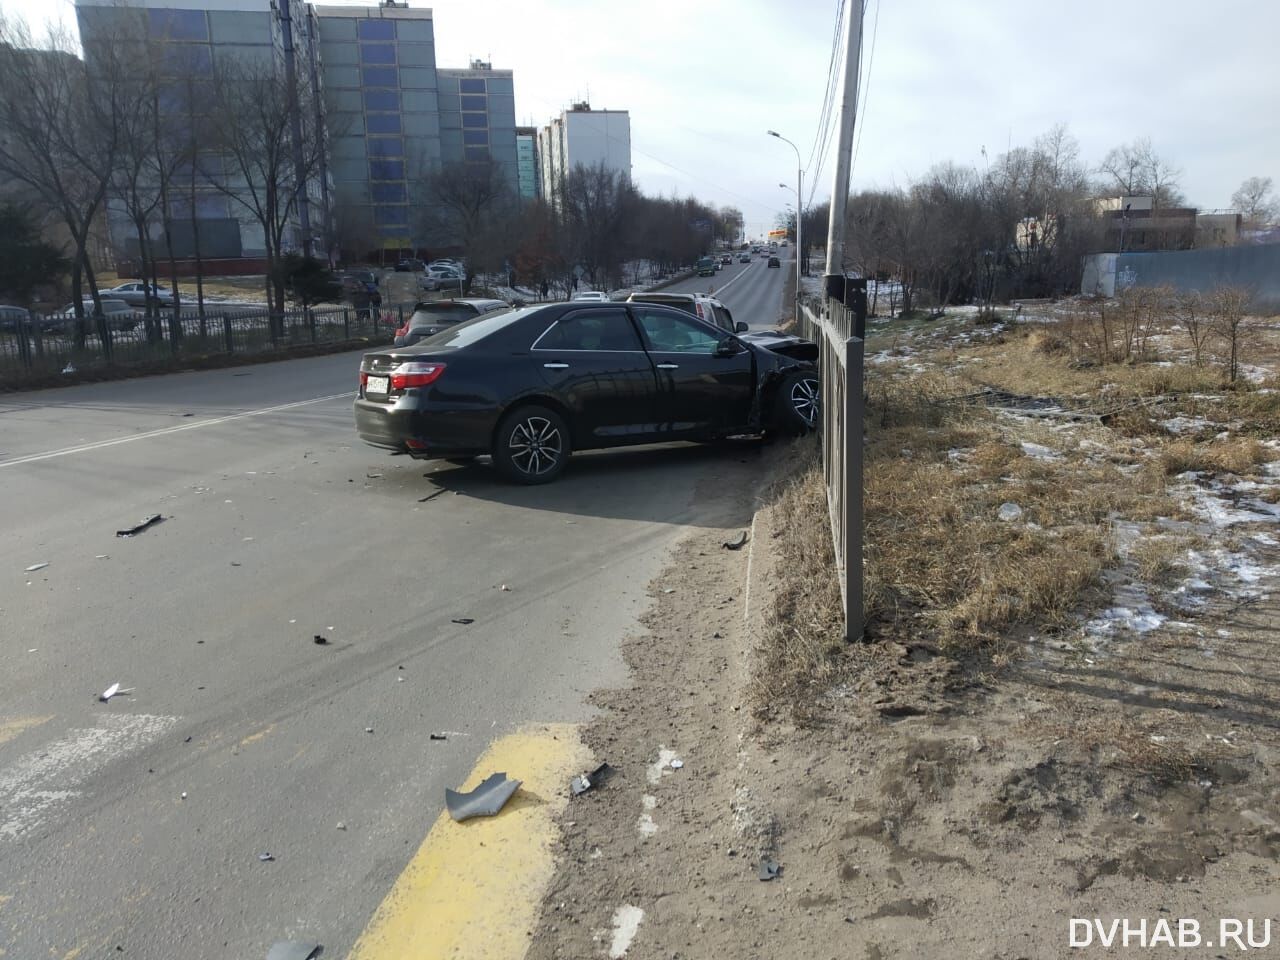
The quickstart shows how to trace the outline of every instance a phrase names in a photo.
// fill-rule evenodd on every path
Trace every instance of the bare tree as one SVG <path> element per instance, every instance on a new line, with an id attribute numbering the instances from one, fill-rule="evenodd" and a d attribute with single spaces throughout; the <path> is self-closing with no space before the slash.
<path id="1" fill-rule="evenodd" d="M 1155 207 L 1176 207 L 1185 202 L 1179 188 L 1180 171 L 1155 152 L 1149 138 L 1138 138 L 1131 143 L 1118 146 L 1109 151 L 1098 168 L 1108 186 L 1127 196 L 1151 195 Z"/>
<path id="2" fill-rule="evenodd" d="M 82 284 L 86 280 L 105 344 L 110 344 L 89 249 L 91 231 L 102 210 L 121 143 L 122 92 L 116 81 L 126 73 L 107 44 L 95 61 L 92 80 L 85 64 L 74 54 L 75 44 L 64 30 L 52 26 L 38 49 L 23 25 L 0 18 L 0 173 L 25 187 L 30 197 L 58 216 L 73 245 L 72 284 L 78 343 L 84 343 Z"/>
<path id="3" fill-rule="evenodd" d="M 1272 193 L 1273 181 L 1271 177 L 1262 177 L 1254 176 L 1246 179 L 1233 194 L 1231 200 L 1234 207 L 1241 215 L 1244 222 L 1250 226 L 1257 227 L 1267 224 L 1280 217 L 1280 203 Z"/>
<path id="4" fill-rule="evenodd" d="M 566 178 L 562 195 L 562 210 L 569 233 L 572 251 L 592 282 L 608 284 L 619 277 L 621 264 L 625 258 L 627 236 L 624 226 L 634 207 L 635 192 L 628 178 L 601 163 L 591 166 L 575 166 Z"/>
<path id="5" fill-rule="evenodd" d="M 1203 365 L 1204 348 L 1214 331 L 1210 321 L 1209 306 L 1200 291 L 1182 291 L 1174 299 L 1175 315 L 1178 323 L 1186 333 L 1193 349 L 1194 364 L 1198 367 Z"/>
<path id="6" fill-rule="evenodd" d="M 262 228 L 268 304 L 274 315 L 282 312 L 285 304 L 284 274 L 276 267 L 281 256 L 294 245 L 287 232 L 297 216 L 299 196 L 304 194 L 305 180 L 317 171 L 323 146 L 319 137 L 309 136 L 302 145 L 293 144 L 294 114 L 310 115 L 312 90 L 304 85 L 290 92 L 271 59 L 221 58 L 218 63 L 207 112 L 214 153 L 201 154 L 200 164 L 215 155 L 221 162 L 222 170 L 202 170 L 209 183 L 239 205 Z M 272 324 L 277 335 L 281 334 L 281 317 Z"/>
<path id="7" fill-rule="evenodd" d="M 461 246 L 467 266 L 468 286 L 478 270 L 499 266 L 502 228 L 510 223 L 517 207 L 509 179 L 501 166 L 493 161 L 446 164 L 430 172 L 425 179 L 425 205 L 419 229 L 433 244 Z"/>
<path id="8" fill-rule="evenodd" d="M 1210 322 L 1214 335 L 1224 343 L 1226 350 L 1226 364 L 1229 382 L 1235 383 L 1239 376 L 1240 353 L 1250 331 L 1247 325 L 1246 312 L 1251 299 L 1250 291 L 1237 287 L 1218 287 L 1210 297 Z"/>

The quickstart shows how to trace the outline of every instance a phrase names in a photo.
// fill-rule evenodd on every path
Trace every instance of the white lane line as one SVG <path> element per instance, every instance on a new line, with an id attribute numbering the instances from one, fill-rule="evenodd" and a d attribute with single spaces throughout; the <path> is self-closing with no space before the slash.
<path id="1" fill-rule="evenodd" d="M 754 551 L 755 533 L 757 514 L 753 514 L 749 535 L 749 544 L 748 561 L 746 571 L 746 583 L 744 593 L 744 622 L 749 622 L 750 616 L 750 597 L 752 564 Z"/>
<path id="2" fill-rule="evenodd" d="M 121 444 L 158 437 L 268 414 L 304 406 L 354 396 L 351 392 L 337 394 L 288 403 L 213 419 L 199 421 L 108 440 L 94 442 L 33 455 L 0 461 L 0 468 L 19 465 L 96 450 Z"/>
<path id="3" fill-rule="evenodd" d="M 735 283 L 742 279 L 754 265 L 754 261 L 736 277 L 714 292 L 709 294 L 719 299 L 723 292 Z"/>
<path id="4" fill-rule="evenodd" d="M 9 766 L 0 768 L 0 842 L 13 840 L 44 823 L 49 816 L 78 797 L 83 782 L 111 762 L 156 740 L 178 721 L 179 717 L 121 714 L 103 717 L 97 727 L 72 730 L 62 739 L 20 758 Z"/>

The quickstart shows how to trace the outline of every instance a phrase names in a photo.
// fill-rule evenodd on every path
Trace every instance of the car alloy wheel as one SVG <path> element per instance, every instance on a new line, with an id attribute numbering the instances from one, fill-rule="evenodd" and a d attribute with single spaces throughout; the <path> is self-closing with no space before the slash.
<path id="1" fill-rule="evenodd" d="M 813 428 L 817 423 L 821 415 L 820 398 L 820 382 L 815 378 L 806 377 L 794 379 L 791 384 L 790 395 L 790 402 L 797 415 L 809 428 Z"/>
<path id="2" fill-rule="evenodd" d="M 556 469 L 562 459 L 564 446 L 561 431 L 551 420 L 541 416 L 531 415 L 517 422 L 509 435 L 508 450 L 511 462 L 522 473 L 532 478 L 540 477 Z"/>

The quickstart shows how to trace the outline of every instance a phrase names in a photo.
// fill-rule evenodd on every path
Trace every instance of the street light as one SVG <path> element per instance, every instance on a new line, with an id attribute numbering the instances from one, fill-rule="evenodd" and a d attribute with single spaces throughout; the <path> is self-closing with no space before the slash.
<path id="1" fill-rule="evenodd" d="M 796 323 L 800 321 L 801 275 L 801 267 L 803 255 L 802 224 L 803 169 L 799 149 L 792 141 L 773 130 L 766 130 L 767 134 L 791 145 L 796 155 L 797 163 L 797 187 L 796 191 L 797 201 L 796 232 L 796 281 L 794 314 Z"/>

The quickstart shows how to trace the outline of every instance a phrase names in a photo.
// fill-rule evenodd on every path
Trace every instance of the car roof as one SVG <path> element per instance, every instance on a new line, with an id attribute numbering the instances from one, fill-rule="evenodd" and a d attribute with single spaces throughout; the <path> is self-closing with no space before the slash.
<path id="1" fill-rule="evenodd" d="M 627 298 L 629 302 L 641 302 L 653 304 L 705 301 L 709 301 L 714 304 L 724 306 L 718 299 L 708 294 L 695 292 L 691 293 L 633 292 Z"/>

